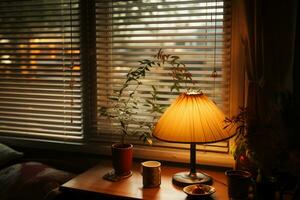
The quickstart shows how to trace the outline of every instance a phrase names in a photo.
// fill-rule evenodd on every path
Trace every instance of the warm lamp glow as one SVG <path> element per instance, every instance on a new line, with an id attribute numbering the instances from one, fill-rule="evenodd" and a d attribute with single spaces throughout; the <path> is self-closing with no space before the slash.
<path id="1" fill-rule="evenodd" d="M 173 183 L 182 186 L 193 184 L 205 183 L 209 184 L 212 183 L 212 179 L 207 175 L 202 173 L 196 172 L 196 144 L 199 144 L 217 142 L 232 137 L 235 132 L 235 126 L 230 126 L 225 129 L 225 116 L 221 110 L 207 97 L 202 93 L 190 92 L 192 93 L 184 93 L 179 96 L 164 113 L 159 120 L 153 132 L 153 134 L 157 139 L 169 142 L 184 143 L 190 143 L 190 172 L 182 172 L 176 173 L 173 177 Z"/>
<path id="2" fill-rule="evenodd" d="M 178 97 L 164 113 L 159 120 L 154 130 L 153 135 L 157 138 L 161 140 L 169 142 L 184 143 L 208 143 L 215 142 L 227 139 L 233 135 L 235 131 L 233 127 L 229 127 L 224 130 L 225 124 L 225 116 L 222 111 L 218 108 L 214 102 L 210 100 L 207 96 L 202 93 L 193 93 L 189 94 L 187 93 L 183 93 Z"/>

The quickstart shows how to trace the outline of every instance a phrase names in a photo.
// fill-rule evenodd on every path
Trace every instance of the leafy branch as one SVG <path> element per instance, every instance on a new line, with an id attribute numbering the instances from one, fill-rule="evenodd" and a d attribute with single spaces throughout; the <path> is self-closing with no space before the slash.
<path id="1" fill-rule="evenodd" d="M 226 117 L 224 121 L 226 125 L 225 124 L 224 129 L 234 126 L 236 127 L 235 130 L 236 137 L 235 138 L 235 145 L 233 148 L 233 154 L 235 159 L 238 159 L 240 155 L 249 153 L 248 150 L 249 150 L 248 146 L 248 142 L 245 137 L 247 133 L 247 127 L 248 113 L 247 108 L 243 107 L 239 107 L 240 110 L 238 114 L 230 118 Z"/>
<path id="2" fill-rule="evenodd" d="M 122 136 L 121 142 L 124 143 L 124 138 L 130 134 L 135 135 L 139 134 L 139 138 L 145 142 L 152 143 L 151 136 L 151 132 L 157 119 L 155 113 L 159 114 L 163 113 L 166 106 L 161 105 L 157 102 L 160 99 L 158 90 L 155 85 L 151 85 L 151 98 L 145 100 L 144 106 L 149 107 L 148 111 L 153 114 L 152 122 L 137 121 L 133 116 L 137 113 L 133 111 L 138 109 L 140 101 L 138 101 L 135 95 L 142 84 L 143 86 L 143 81 L 148 73 L 150 73 L 152 68 L 161 68 L 165 70 L 170 68 L 171 72 L 168 74 L 172 77 L 173 83 L 170 87 L 171 93 L 175 89 L 178 93 L 183 88 L 182 83 L 184 83 L 186 87 L 188 82 L 194 83 L 192 80 L 192 75 L 187 69 L 186 65 L 181 62 L 178 56 L 167 54 L 161 49 L 155 54 L 153 60 L 145 59 L 141 60 L 138 67 L 130 69 L 126 76 L 126 79 L 115 97 L 109 98 L 113 104 L 111 107 L 101 107 L 99 111 L 100 116 L 106 117 L 110 119 L 116 119 L 119 123 L 121 128 Z M 129 129 L 129 124 L 133 124 L 133 123 L 138 125 L 139 129 L 133 131 Z M 129 85 L 130 86 L 135 88 L 128 90 Z M 125 91 L 130 91 L 126 95 Z M 149 131 L 144 131 L 146 129 Z"/>
<path id="3" fill-rule="evenodd" d="M 190 82 L 194 84 L 196 83 L 192 80 L 192 75 L 188 70 L 185 64 L 184 64 L 180 61 L 180 57 L 171 54 L 167 54 L 161 49 L 159 49 L 158 53 L 154 55 L 154 60 L 145 59 L 140 61 L 139 60 L 140 65 L 139 67 L 135 69 L 131 69 L 126 76 L 127 78 L 120 91 L 119 95 L 122 95 L 122 93 L 130 84 L 130 82 L 135 81 L 138 86 L 142 84 L 140 80 L 141 78 L 145 78 L 146 74 L 151 71 L 151 68 L 158 67 L 164 68 L 166 65 L 171 66 L 171 72 L 168 74 L 172 77 L 173 81 L 173 84 L 170 89 L 171 91 L 175 90 L 178 92 L 183 88 L 182 83 L 185 83 L 185 87 L 189 81 Z"/>

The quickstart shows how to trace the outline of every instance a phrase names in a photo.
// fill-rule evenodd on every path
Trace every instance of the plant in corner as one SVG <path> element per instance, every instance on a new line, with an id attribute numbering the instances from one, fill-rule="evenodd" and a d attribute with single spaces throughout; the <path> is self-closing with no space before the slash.
<path id="1" fill-rule="evenodd" d="M 231 153 L 233 155 L 235 162 L 236 160 L 236 164 L 235 168 L 244 170 L 248 170 L 252 171 L 248 168 L 251 168 L 249 163 L 252 162 L 252 153 L 250 150 L 249 143 L 247 139 L 247 120 L 248 116 L 247 109 L 248 108 L 242 107 L 239 108 L 239 112 L 237 115 L 233 116 L 230 118 L 226 117 L 225 120 L 225 129 L 233 125 L 237 126 L 236 127 L 236 133 L 234 138 L 234 142 L 230 149 Z"/>
<path id="2" fill-rule="evenodd" d="M 255 118 L 249 113 L 248 109 L 244 107 L 240 107 L 240 112 L 236 115 L 225 119 L 226 128 L 234 124 L 236 127 L 236 134 L 233 145 L 231 151 L 236 162 L 236 167 L 237 169 L 250 171 L 255 177 L 259 170 L 269 167 L 267 162 L 270 162 L 272 151 L 268 145 L 273 145 L 275 138 L 275 134 L 273 139 L 270 134 L 275 133 L 274 126 L 274 119 L 268 119 L 262 123 L 257 120 L 252 120 Z M 252 118 L 251 126 L 249 126 L 249 118 Z M 273 114 L 275 115 L 275 111 Z M 275 155 L 275 148 L 274 153 Z"/>
<path id="3" fill-rule="evenodd" d="M 112 144 L 112 149 L 113 165 L 116 175 L 125 176 L 130 172 L 132 160 L 132 149 L 133 145 L 126 142 L 126 139 L 130 136 L 138 136 L 143 141 L 152 144 L 152 135 L 151 133 L 159 114 L 163 112 L 165 108 L 165 106 L 159 104 L 158 101 L 160 99 L 158 90 L 156 84 L 152 82 L 151 84 L 144 84 L 147 80 L 147 76 L 157 69 L 162 70 L 170 70 L 168 74 L 171 76 L 173 81 L 170 87 L 170 92 L 177 91 L 178 93 L 182 87 L 183 89 L 182 83 L 193 83 L 191 73 L 189 73 L 185 65 L 181 62 L 179 57 L 175 55 L 167 54 L 161 49 L 154 55 L 153 59 L 146 59 L 139 61 L 140 65 L 138 67 L 130 69 L 126 76 L 126 78 L 121 87 L 115 94 L 110 96 L 108 105 L 100 107 L 100 116 L 110 120 L 119 126 L 121 142 Z M 149 112 L 153 116 L 151 121 L 141 120 L 136 117 L 136 115 L 142 107 L 147 112 Z M 149 87 L 150 93 L 150 98 L 142 99 L 139 96 L 140 92 L 139 89 L 142 85 L 145 87 Z"/>
<path id="4" fill-rule="evenodd" d="M 284 165 L 287 163 L 288 156 L 287 149 L 288 145 L 287 140 L 293 130 L 295 113 L 292 106 L 293 104 L 289 93 L 283 92 L 270 95 L 268 103 L 268 112 L 265 116 L 264 120 L 256 120 L 256 113 L 251 113 L 245 108 L 241 108 L 239 113 L 231 118 L 227 118 L 226 121 L 228 125 L 233 124 L 237 125 L 235 142 L 235 146 L 233 150 L 233 154 L 237 164 L 238 169 L 247 170 L 251 172 L 256 177 L 257 187 L 257 194 L 260 199 L 271 199 L 275 194 L 274 187 L 281 187 L 278 181 L 282 179 L 282 174 L 288 167 Z M 251 125 L 249 125 L 250 121 L 250 117 L 252 118 Z M 286 181 L 286 173 L 283 178 Z"/>

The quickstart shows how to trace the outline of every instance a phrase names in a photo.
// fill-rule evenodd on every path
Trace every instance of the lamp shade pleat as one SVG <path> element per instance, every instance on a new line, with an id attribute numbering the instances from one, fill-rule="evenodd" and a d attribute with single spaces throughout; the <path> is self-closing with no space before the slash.
<path id="1" fill-rule="evenodd" d="M 157 139 L 169 142 L 184 143 L 210 143 L 225 140 L 233 136 L 235 132 L 235 129 L 233 125 L 228 127 L 225 130 L 225 116 L 221 110 L 217 106 L 214 102 L 210 100 L 207 96 L 202 93 L 182 93 L 168 108 L 160 118 L 156 125 L 154 129 L 153 134 Z"/>

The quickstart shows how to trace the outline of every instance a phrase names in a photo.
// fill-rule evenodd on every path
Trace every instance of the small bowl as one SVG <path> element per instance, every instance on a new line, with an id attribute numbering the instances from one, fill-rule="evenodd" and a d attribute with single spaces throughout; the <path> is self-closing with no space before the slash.
<path id="1" fill-rule="evenodd" d="M 190 185 L 183 188 L 183 190 L 187 195 L 195 197 L 205 197 L 209 196 L 214 193 L 216 191 L 214 187 L 208 185 L 202 184 L 192 184 L 194 185 Z"/>

